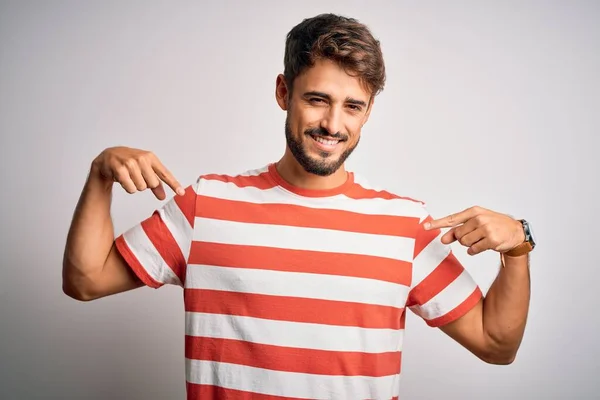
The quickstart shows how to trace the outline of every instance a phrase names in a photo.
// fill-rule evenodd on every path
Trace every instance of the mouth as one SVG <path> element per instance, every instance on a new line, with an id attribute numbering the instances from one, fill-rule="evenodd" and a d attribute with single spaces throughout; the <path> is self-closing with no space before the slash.
<path id="1" fill-rule="evenodd" d="M 343 141 L 344 140 L 332 138 L 325 138 L 321 136 L 315 135 L 308 135 L 313 139 L 313 143 L 321 150 L 328 151 L 330 152 L 336 149 L 337 145 Z"/>

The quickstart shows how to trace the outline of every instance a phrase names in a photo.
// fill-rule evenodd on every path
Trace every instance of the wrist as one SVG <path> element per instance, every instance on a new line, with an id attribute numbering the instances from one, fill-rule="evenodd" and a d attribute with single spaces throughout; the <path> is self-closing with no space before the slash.
<path id="1" fill-rule="evenodd" d="M 533 250 L 533 247 L 531 243 L 525 240 L 518 245 L 507 251 L 500 253 L 504 256 L 511 257 L 519 257 L 525 255 L 526 255 Z"/>
<path id="2" fill-rule="evenodd" d="M 533 238 L 530 225 L 528 221 L 523 219 L 515 221 L 519 224 L 518 243 L 520 243 L 509 250 L 502 252 L 503 256 L 513 257 L 517 257 L 522 256 L 527 254 L 533 250 L 536 244 Z"/>
<path id="3" fill-rule="evenodd" d="M 521 255 L 515 256 L 510 256 L 505 254 L 507 253 L 500 253 L 501 263 L 502 267 L 506 268 L 508 265 L 509 269 L 511 266 L 518 265 L 524 265 L 528 266 L 529 264 L 529 253 L 526 253 Z"/>
<path id="4" fill-rule="evenodd" d="M 111 191 L 114 181 L 105 177 L 102 173 L 98 164 L 97 160 L 94 160 L 91 165 L 90 170 L 88 176 L 88 186 L 106 191 Z"/>

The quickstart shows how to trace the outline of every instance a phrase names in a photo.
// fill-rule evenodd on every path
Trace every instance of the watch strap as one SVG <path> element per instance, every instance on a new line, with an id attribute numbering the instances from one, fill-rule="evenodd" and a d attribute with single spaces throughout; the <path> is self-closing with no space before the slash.
<path id="1" fill-rule="evenodd" d="M 529 241 L 526 241 L 512 249 L 507 252 L 503 253 L 506 256 L 512 257 L 516 257 L 524 255 L 532 251 L 533 247 Z"/>

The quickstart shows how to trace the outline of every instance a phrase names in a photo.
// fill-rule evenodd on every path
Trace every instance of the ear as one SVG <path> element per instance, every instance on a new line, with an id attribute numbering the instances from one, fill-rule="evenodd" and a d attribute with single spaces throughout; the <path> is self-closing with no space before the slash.
<path id="1" fill-rule="evenodd" d="M 276 91 L 275 93 L 277 102 L 282 110 L 287 111 L 288 109 L 288 99 L 289 93 L 286 82 L 285 78 L 282 74 L 278 74 L 276 81 Z"/>

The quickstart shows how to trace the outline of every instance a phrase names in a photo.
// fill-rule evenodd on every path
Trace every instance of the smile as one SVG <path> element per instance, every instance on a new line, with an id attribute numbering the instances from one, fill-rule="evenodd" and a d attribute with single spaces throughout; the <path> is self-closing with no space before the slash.
<path id="1" fill-rule="evenodd" d="M 323 151 L 334 151 L 337 145 L 341 141 L 338 139 L 326 139 L 322 137 L 318 136 L 309 135 L 313 140 L 317 148 Z"/>
<path id="2" fill-rule="evenodd" d="M 322 144 L 324 144 L 330 146 L 335 146 L 341 140 L 335 139 L 326 139 L 322 137 L 316 136 L 312 136 L 314 140 Z"/>

